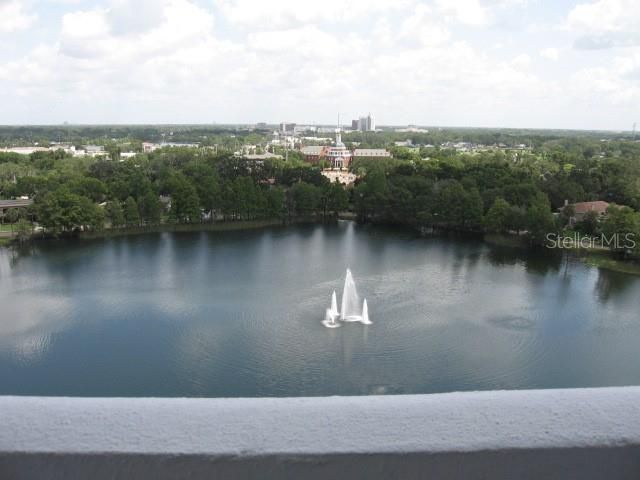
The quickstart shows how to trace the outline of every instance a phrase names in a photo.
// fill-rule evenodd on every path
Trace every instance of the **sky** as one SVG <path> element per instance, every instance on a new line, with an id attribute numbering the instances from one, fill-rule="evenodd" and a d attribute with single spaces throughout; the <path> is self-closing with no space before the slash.
<path id="1" fill-rule="evenodd" d="M 139 0 L 0 0 L 0 124 L 225 123 L 287 122 L 330 124 L 371 113 L 379 125 L 407 125 L 630 130 L 640 116 L 640 0 Z"/>

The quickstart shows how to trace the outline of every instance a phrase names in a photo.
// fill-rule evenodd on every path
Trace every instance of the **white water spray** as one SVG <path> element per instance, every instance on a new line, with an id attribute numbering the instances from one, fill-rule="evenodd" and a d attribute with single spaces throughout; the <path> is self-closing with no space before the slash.
<path id="1" fill-rule="evenodd" d="M 325 318 L 322 323 L 329 328 L 335 328 L 339 326 L 338 319 L 345 322 L 360 322 L 369 326 L 372 323 L 369 318 L 368 307 L 366 299 L 361 303 L 351 271 L 347 268 L 341 303 L 341 308 L 338 312 L 336 291 L 332 292 L 331 305 L 326 311 Z"/>
<path id="2" fill-rule="evenodd" d="M 369 318 L 367 300 L 365 299 L 363 303 L 362 312 L 362 320 L 361 320 L 363 324 L 369 325 L 372 323 Z"/>

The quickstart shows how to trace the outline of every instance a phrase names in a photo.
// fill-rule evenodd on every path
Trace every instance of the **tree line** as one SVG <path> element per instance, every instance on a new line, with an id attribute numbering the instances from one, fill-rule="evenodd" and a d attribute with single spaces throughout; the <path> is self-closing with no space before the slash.
<path id="1" fill-rule="evenodd" d="M 228 152 L 185 148 L 167 148 L 120 162 L 114 160 L 69 157 L 62 152 L 37 152 L 28 156 L 0 152 L 0 198 L 30 197 L 35 201 L 28 216 L 51 233 L 58 234 L 83 229 L 117 228 L 164 223 L 189 223 L 265 219 L 290 219 L 300 217 L 331 217 L 351 207 L 361 221 L 390 223 L 449 230 L 526 234 L 532 243 L 541 244 L 547 233 L 567 228 L 568 216 L 557 214 L 565 202 L 603 200 L 626 208 L 608 215 L 605 222 L 588 218 L 575 228 L 596 233 L 611 228 L 613 220 L 626 231 L 638 231 L 640 202 L 640 143 L 622 138 L 601 138 L 591 135 L 565 137 L 549 135 L 537 139 L 537 146 L 529 151 L 516 153 L 500 150 L 472 154 L 434 147 L 420 152 L 397 150 L 394 159 L 359 159 L 352 168 L 359 178 L 354 186 L 348 188 L 328 182 L 319 168 L 304 163 L 298 155 L 289 155 L 288 161 L 274 159 L 255 161 L 235 157 Z M 486 132 L 463 132 L 459 135 L 491 135 Z M 617 217 L 624 213 L 624 222 Z"/>
<path id="2" fill-rule="evenodd" d="M 91 230 L 171 223 L 187 224 L 204 222 L 267 219 L 287 219 L 308 216 L 330 217 L 347 208 L 349 199 L 346 191 L 340 184 L 330 184 L 317 168 L 295 161 L 270 160 L 263 162 L 250 161 L 227 154 L 214 154 L 193 149 L 171 148 L 121 162 L 70 157 L 47 152 L 37 152 L 28 157 L 0 153 L 0 195 L 6 198 L 29 197 L 35 201 L 28 215 L 48 232 L 57 235 L 86 229 Z"/>

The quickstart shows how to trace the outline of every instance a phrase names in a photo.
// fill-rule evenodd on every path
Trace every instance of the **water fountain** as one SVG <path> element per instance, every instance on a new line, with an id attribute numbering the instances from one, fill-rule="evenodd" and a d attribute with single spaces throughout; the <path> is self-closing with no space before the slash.
<path id="1" fill-rule="evenodd" d="M 322 323 L 328 328 L 336 328 L 340 326 L 338 319 L 345 322 L 360 322 L 369 326 L 372 323 L 369 318 L 367 300 L 365 299 L 361 305 L 360 300 L 351 271 L 347 268 L 341 303 L 341 308 L 338 312 L 336 291 L 332 292 L 331 307 L 326 310 L 325 318 Z"/>

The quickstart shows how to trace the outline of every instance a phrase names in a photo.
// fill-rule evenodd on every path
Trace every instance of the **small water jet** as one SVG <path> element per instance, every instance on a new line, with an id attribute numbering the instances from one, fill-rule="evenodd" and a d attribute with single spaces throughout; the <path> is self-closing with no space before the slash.
<path id="1" fill-rule="evenodd" d="M 362 314 L 362 320 L 361 320 L 363 324 L 369 325 L 372 323 L 369 318 L 367 300 L 365 299 L 363 303 Z"/>
<path id="2" fill-rule="evenodd" d="M 336 316 L 332 314 L 331 310 L 330 308 L 326 310 L 326 313 L 325 318 L 322 322 L 325 327 L 330 328 L 337 328 L 341 326 L 337 321 L 337 317 Z"/>
<path id="3" fill-rule="evenodd" d="M 332 316 L 336 317 L 340 314 L 339 313 L 337 305 L 337 298 L 335 290 L 334 290 L 332 294 L 331 304 L 331 308 L 330 308 Z"/>

